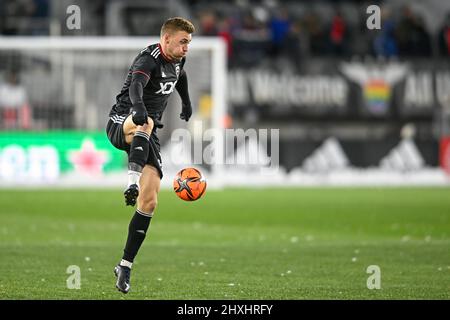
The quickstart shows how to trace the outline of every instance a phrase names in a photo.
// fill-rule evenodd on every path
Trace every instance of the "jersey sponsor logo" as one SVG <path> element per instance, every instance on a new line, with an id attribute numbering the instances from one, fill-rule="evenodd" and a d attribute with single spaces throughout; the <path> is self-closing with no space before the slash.
<path id="1" fill-rule="evenodd" d="M 156 94 L 171 94 L 173 91 L 177 82 L 178 81 L 172 81 L 174 82 L 170 82 L 160 83 L 160 90 L 157 91 Z"/>

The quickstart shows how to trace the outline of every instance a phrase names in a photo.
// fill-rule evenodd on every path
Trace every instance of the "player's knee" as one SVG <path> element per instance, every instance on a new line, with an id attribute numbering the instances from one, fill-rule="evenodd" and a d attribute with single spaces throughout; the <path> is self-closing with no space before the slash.
<path id="1" fill-rule="evenodd" d="M 141 126 L 137 126 L 136 129 L 136 131 L 143 131 L 150 135 L 152 131 L 154 126 L 154 122 L 153 122 L 152 118 L 148 117 L 148 123 L 145 124 Z"/>
<path id="2" fill-rule="evenodd" d="M 152 212 L 153 213 L 157 206 L 157 199 L 155 198 L 144 198 L 139 202 L 141 202 L 140 205 L 141 209 L 145 211 L 143 212 L 148 212 L 148 213 Z"/>
<path id="3" fill-rule="evenodd" d="M 153 200 L 149 201 L 144 204 L 144 207 L 147 213 L 148 212 L 154 213 L 155 210 L 157 206 L 157 202 L 156 200 Z"/>

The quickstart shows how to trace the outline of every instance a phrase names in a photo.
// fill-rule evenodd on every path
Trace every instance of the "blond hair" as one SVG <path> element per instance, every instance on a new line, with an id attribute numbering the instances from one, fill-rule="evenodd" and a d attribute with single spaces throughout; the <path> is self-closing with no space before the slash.
<path id="1" fill-rule="evenodd" d="M 195 28 L 193 24 L 188 20 L 184 18 L 180 17 L 173 17 L 165 21 L 161 28 L 161 36 L 162 36 L 167 33 L 172 33 L 178 31 L 184 31 L 190 34 L 194 33 L 195 32 Z"/>

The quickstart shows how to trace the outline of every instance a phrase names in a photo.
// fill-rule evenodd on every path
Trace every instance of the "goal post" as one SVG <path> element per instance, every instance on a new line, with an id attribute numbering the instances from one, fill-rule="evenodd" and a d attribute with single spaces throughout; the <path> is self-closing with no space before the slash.
<path id="1" fill-rule="evenodd" d="M 0 133 L 4 136 L 14 139 L 16 133 L 32 135 L 38 133 L 49 132 L 57 130 L 66 131 L 104 132 L 109 110 L 115 102 L 115 97 L 120 91 L 132 61 L 139 51 L 149 45 L 160 41 L 159 37 L 86 37 L 0 37 L 0 78 L 2 80 L 11 69 L 18 73 L 21 84 L 25 89 L 32 112 L 32 125 L 25 129 L 18 126 L 10 128 L 1 127 Z M 227 66 L 226 43 L 219 37 L 194 37 L 190 45 L 185 68 L 188 74 L 189 89 L 194 110 L 194 114 L 189 123 L 185 123 L 179 119 L 181 103 L 177 94 L 171 96 L 163 120 L 165 128 L 159 132 L 162 148 L 170 144 L 170 134 L 173 130 L 181 127 L 191 131 L 195 130 L 195 123 L 202 122 L 202 129 L 216 129 L 216 138 L 213 142 L 214 151 L 221 157 L 224 152 L 224 120 L 227 114 Z M 217 176 L 221 169 L 220 163 L 204 167 L 210 177 Z M 3 142 L 0 146 L 0 155 L 6 146 Z M 170 163 L 163 162 L 163 166 L 170 167 Z M 221 179 L 214 179 L 219 183 Z"/>

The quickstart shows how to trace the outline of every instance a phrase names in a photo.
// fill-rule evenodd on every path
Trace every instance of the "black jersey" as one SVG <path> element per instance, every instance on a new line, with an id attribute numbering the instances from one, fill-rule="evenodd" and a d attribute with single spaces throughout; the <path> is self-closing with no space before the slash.
<path id="1" fill-rule="evenodd" d="M 168 99 L 170 95 L 174 90 L 177 82 L 185 63 L 185 58 L 178 62 L 171 62 L 165 57 L 159 44 L 153 44 L 142 50 L 134 60 L 129 70 L 124 84 L 120 92 L 116 98 L 116 103 L 111 110 L 109 116 L 118 115 L 129 115 L 132 104 L 129 94 L 129 89 L 131 82 L 133 73 L 140 73 L 150 78 L 147 84 L 143 89 L 143 101 L 150 117 L 160 119 L 167 105 Z"/>

